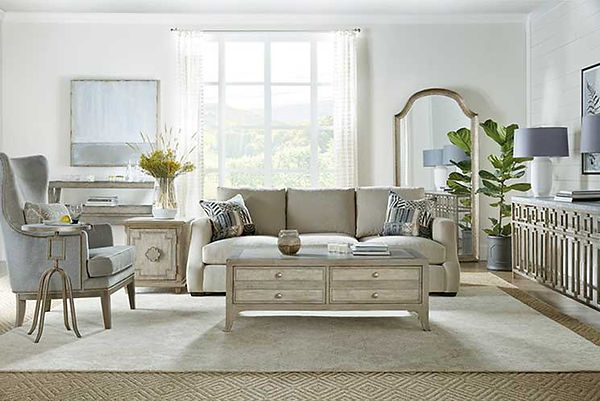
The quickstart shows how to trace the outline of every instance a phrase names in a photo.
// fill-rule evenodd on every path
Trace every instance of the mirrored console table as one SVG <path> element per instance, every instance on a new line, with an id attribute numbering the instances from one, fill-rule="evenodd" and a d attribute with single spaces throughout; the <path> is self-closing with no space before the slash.
<path id="1" fill-rule="evenodd" d="M 600 300 L 598 294 L 600 279 L 598 268 L 600 261 L 600 202 L 586 202 L 568 203 L 555 201 L 551 198 L 512 197 L 512 254 L 513 272 L 536 280 L 542 284 L 600 311 Z"/>

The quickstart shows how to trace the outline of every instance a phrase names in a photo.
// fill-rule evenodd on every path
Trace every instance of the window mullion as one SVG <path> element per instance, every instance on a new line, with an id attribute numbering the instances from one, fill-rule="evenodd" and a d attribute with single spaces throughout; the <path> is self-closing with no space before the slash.
<path id="1" fill-rule="evenodd" d="M 225 95 L 225 55 L 224 40 L 221 36 L 218 41 L 218 109 L 217 124 L 218 160 L 218 186 L 225 186 L 225 144 L 224 121 L 224 116 L 226 100 Z"/>
<path id="2" fill-rule="evenodd" d="M 272 137 L 271 126 L 272 112 L 271 89 L 271 42 L 269 39 L 265 39 L 264 46 L 264 118 L 265 128 L 264 126 L 265 137 L 264 154 L 265 174 L 265 187 L 272 187 Z"/>
<path id="3" fill-rule="evenodd" d="M 317 71 L 318 67 L 317 52 L 317 41 L 313 38 L 310 42 L 310 51 L 311 69 L 310 73 L 311 79 L 310 101 L 311 111 L 311 123 L 310 127 L 311 143 L 310 166 L 310 179 L 312 187 L 320 187 L 319 182 L 318 137 L 319 128 L 318 123 L 318 98 Z"/>

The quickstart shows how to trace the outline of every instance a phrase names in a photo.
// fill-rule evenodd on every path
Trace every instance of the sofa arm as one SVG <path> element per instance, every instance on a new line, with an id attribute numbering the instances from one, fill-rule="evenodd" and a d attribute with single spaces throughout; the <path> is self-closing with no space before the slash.
<path id="1" fill-rule="evenodd" d="M 112 228 L 110 224 L 94 224 L 91 229 L 88 233 L 88 246 L 90 249 L 104 247 L 110 247 L 114 245 L 113 240 Z"/>
<path id="2" fill-rule="evenodd" d="M 212 225 L 210 220 L 206 217 L 201 217 L 192 221 L 191 225 L 190 242 L 187 266 L 187 280 L 188 292 L 193 293 L 203 292 L 203 279 L 204 265 L 202 259 L 202 248 L 211 242 L 212 234 Z"/>
<path id="3" fill-rule="evenodd" d="M 457 233 L 457 230 L 455 222 L 447 218 L 435 218 L 432 227 L 432 239 L 441 244 L 446 248 L 446 259 L 443 265 L 446 271 L 446 285 L 445 292 L 450 293 L 457 293 L 460 285 L 460 266 L 458 258 Z"/>

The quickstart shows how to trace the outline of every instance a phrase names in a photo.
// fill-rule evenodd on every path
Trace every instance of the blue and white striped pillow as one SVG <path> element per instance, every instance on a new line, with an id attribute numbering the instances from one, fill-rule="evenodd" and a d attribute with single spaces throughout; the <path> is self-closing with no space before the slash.
<path id="1" fill-rule="evenodd" d="M 417 236 L 428 238 L 432 238 L 433 208 L 433 202 L 428 199 L 424 199 L 412 201 L 403 198 L 392 190 L 389 194 L 385 221 L 381 233 L 384 236 L 394 235 Z"/>
<path id="2" fill-rule="evenodd" d="M 231 199 L 224 201 L 213 201 L 201 200 L 200 205 L 207 215 L 211 222 L 212 228 L 212 236 L 211 241 L 240 236 L 245 235 L 255 235 L 255 226 L 252 220 L 249 212 L 245 205 L 243 198 L 240 194 L 238 194 Z"/>

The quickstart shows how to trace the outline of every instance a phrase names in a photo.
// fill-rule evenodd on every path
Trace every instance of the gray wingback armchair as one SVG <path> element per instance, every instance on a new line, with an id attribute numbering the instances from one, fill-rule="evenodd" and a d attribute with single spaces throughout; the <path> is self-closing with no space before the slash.
<path id="1" fill-rule="evenodd" d="M 25 232 L 20 227 L 25 224 L 23 209 L 25 202 L 46 203 L 48 187 L 48 165 L 45 156 L 34 156 L 10 159 L 5 153 L 0 153 L 0 203 L 2 214 L 0 221 L 5 245 L 10 283 L 17 300 L 16 319 L 16 326 L 22 326 L 25 314 L 26 301 L 36 299 L 41 273 L 53 263 L 47 259 L 47 236 Z M 100 297 L 105 329 L 111 328 L 111 308 L 110 295 L 126 285 L 131 309 L 135 309 L 134 260 L 134 248 L 130 246 L 114 246 L 111 227 L 107 224 L 97 224 L 91 231 L 65 235 L 65 260 L 60 261 L 60 266 L 71 278 L 74 297 Z M 62 298 L 60 280 L 55 275 L 49 289 L 51 298 Z"/>

